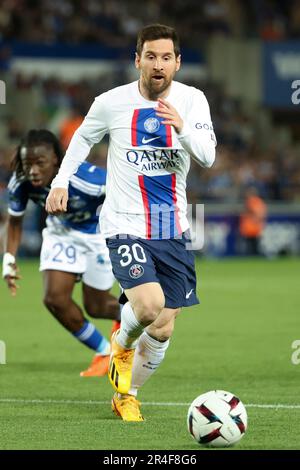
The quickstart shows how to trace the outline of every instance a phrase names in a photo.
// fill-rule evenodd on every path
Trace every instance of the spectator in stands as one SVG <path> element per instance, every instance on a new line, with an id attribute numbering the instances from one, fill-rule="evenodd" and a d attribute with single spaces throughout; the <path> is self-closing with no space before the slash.
<path id="1" fill-rule="evenodd" d="M 239 226 L 239 231 L 240 235 L 244 241 L 245 254 L 250 255 L 260 255 L 259 243 L 265 224 L 267 212 L 267 208 L 265 203 L 262 198 L 258 194 L 258 192 L 255 186 L 249 186 L 245 193 L 245 207 L 240 217 Z"/>
<path id="2" fill-rule="evenodd" d="M 65 149 L 67 148 L 74 133 L 81 124 L 84 118 L 78 107 L 74 106 L 73 106 L 70 112 L 70 114 L 62 123 L 60 129 L 60 140 L 63 148 Z"/>

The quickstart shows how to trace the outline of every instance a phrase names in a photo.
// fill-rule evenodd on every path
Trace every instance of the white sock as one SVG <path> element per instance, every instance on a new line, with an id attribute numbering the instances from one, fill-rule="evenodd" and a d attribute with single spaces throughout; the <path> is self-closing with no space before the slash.
<path id="1" fill-rule="evenodd" d="M 124 348 L 128 349 L 132 349 L 136 347 L 138 338 L 139 338 L 143 331 L 144 327 L 137 319 L 129 302 L 127 302 L 124 306 L 121 313 L 121 327 L 117 337 L 117 343 Z"/>
<path id="2" fill-rule="evenodd" d="M 169 340 L 164 342 L 160 342 L 149 336 L 145 330 L 144 332 L 140 337 L 135 352 L 132 371 L 132 375 L 131 388 L 128 394 L 136 396 L 139 389 L 156 370 L 164 358 L 167 349 L 169 345 Z"/>

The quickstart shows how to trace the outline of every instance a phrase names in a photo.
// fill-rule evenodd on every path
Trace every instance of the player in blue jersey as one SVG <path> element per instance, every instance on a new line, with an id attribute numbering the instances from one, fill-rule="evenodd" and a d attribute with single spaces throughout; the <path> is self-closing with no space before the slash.
<path id="1" fill-rule="evenodd" d="M 46 222 L 47 226 L 43 231 L 43 240 L 40 258 L 40 270 L 43 274 L 44 292 L 44 304 L 57 320 L 81 342 L 95 351 L 95 355 L 90 366 L 81 376 L 101 376 L 107 373 L 110 349 L 110 343 L 93 324 L 86 319 L 81 309 L 72 298 L 73 289 L 79 274 L 82 279 L 82 291 L 84 308 L 91 317 L 117 320 L 119 316 L 119 305 L 117 299 L 109 293 L 114 281 L 107 247 L 98 229 L 98 216 L 105 197 L 106 171 L 85 161 L 78 169 L 69 186 L 69 201 L 67 213 L 58 217 L 48 216 Z M 9 183 L 9 214 L 6 247 L 3 263 L 3 276 L 13 296 L 17 293 L 18 270 L 15 259 L 21 238 L 23 217 L 29 199 L 44 207 L 51 183 L 57 172 L 62 158 L 62 153 L 59 142 L 53 133 L 46 130 L 30 130 L 18 147 L 13 162 L 14 172 Z"/>

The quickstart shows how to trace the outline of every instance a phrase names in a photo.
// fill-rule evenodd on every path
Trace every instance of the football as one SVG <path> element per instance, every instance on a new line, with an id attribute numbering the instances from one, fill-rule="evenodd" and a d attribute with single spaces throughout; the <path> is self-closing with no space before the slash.
<path id="1" fill-rule="evenodd" d="M 229 392 L 219 390 L 215 390 L 199 395 L 191 404 L 188 411 L 187 420 L 188 429 L 193 438 L 201 445 L 213 447 L 227 447 L 236 444 L 245 434 L 247 427 L 247 413 L 245 407 L 238 397 Z"/>

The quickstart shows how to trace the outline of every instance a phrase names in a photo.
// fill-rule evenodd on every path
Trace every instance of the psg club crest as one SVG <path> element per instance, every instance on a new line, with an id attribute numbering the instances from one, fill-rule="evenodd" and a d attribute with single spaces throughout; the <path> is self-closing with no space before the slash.
<path id="1" fill-rule="evenodd" d="M 131 143 L 133 147 L 150 146 L 156 148 L 172 148 L 172 137 L 171 126 L 161 123 L 164 119 L 158 116 L 154 108 L 142 108 L 140 109 L 135 109 L 133 115 L 131 123 Z"/>
<path id="2" fill-rule="evenodd" d="M 131 278 L 136 279 L 140 278 L 144 273 L 144 268 L 139 264 L 135 264 L 131 266 L 129 270 L 129 274 Z"/>
<path id="3" fill-rule="evenodd" d="M 160 123 L 158 119 L 156 118 L 149 118 L 145 121 L 144 125 L 145 131 L 149 133 L 153 133 L 157 131 L 160 127 Z"/>

